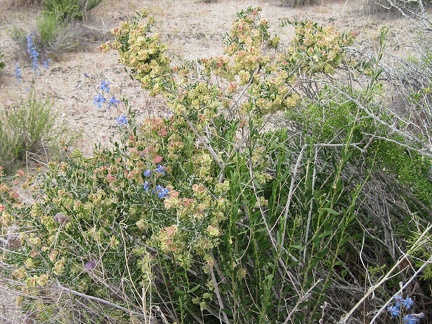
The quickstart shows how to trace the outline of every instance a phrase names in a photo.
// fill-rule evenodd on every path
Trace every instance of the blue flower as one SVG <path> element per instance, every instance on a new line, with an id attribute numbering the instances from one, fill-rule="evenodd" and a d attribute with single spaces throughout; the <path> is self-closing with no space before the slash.
<path id="1" fill-rule="evenodd" d="M 34 35 L 30 34 L 26 36 L 27 42 L 27 49 L 29 54 L 33 61 L 33 70 L 37 70 L 39 66 L 38 61 L 39 54 L 34 45 L 33 40 L 33 36 Z"/>
<path id="2" fill-rule="evenodd" d="M 122 115 L 123 116 L 118 116 L 120 117 L 116 118 L 117 123 L 121 126 L 128 124 L 128 120 L 126 116 Z"/>
<path id="3" fill-rule="evenodd" d="M 19 83 L 20 83 L 22 78 L 21 71 L 19 67 L 19 66 L 18 62 L 15 66 L 15 76 L 18 82 Z"/>
<path id="4" fill-rule="evenodd" d="M 145 177 L 150 177 L 151 173 L 152 173 L 151 170 L 148 169 L 144 171 L 143 174 Z"/>
<path id="5" fill-rule="evenodd" d="M 145 181 L 143 185 L 143 188 L 147 193 L 150 187 L 150 183 L 147 181 Z"/>
<path id="6" fill-rule="evenodd" d="M 109 100 L 107 108 L 109 109 L 111 106 L 115 106 L 116 107 L 120 102 L 120 100 L 118 100 L 114 97 L 110 97 L 112 98 Z"/>
<path id="7" fill-rule="evenodd" d="M 164 198 L 168 195 L 169 189 L 167 188 L 162 187 L 164 186 L 158 185 L 156 187 L 156 192 L 159 198 L 163 199 Z"/>
<path id="8" fill-rule="evenodd" d="M 392 298 L 395 300 L 395 306 L 398 308 L 400 308 L 401 304 L 404 300 L 402 296 L 401 295 L 397 295 Z"/>
<path id="9" fill-rule="evenodd" d="M 391 316 L 395 317 L 399 316 L 401 312 L 399 307 L 395 306 L 392 306 L 387 309 Z"/>
<path id="10" fill-rule="evenodd" d="M 111 92 L 110 91 L 109 86 L 110 82 L 108 80 L 104 80 L 101 82 L 101 86 L 100 84 L 99 89 L 106 92 L 107 93 Z"/>
<path id="11" fill-rule="evenodd" d="M 403 323 L 408 324 L 415 324 L 419 322 L 422 317 L 423 319 L 424 315 L 425 314 L 421 313 L 419 314 L 410 314 L 406 315 L 403 319 Z"/>
<path id="12" fill-rule="evenodd" d="M 50 59 L 43 61 L 43 66 L 47 69 L 49 69 L 49 64 L 51 61 L 51 59 Z"/>
<path id="13" fill-rule="evenodd" d="M 163 175 L 165 175 L 165 167 L 161 165 L 157 165 L 156 171 L 160 174 Z"/>
<path id="14" fill-rule="evenodd" d="M 98 94 L 94 99 L 94 104 L 95 104 L 99 107 L 97 108 L 101 108 L 102 104 L 106 102 L 106 99 L 100 94 Z"/>
<path id="15" fill-rule="evenodd" d="M 402 304 L 406 309 L 410 309 L 414 303 L 414 301 L 409 297 L 407 297 L 403 302 L 402 300 Z"/>

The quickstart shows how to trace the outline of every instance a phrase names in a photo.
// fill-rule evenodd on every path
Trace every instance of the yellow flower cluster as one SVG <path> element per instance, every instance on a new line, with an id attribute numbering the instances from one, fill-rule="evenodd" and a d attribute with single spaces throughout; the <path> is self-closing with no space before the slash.
<path id="1" fill-rule="evenodd" d="M 135 78 L 141 82 L 142 87 L 150 91 L 151 95 L 156 95 L 165 92 L 165 82 L 169 77 L 171 70 L 169 58 L 164 54 L 166 50 L 166 45 L 161 43 L 158 33 L 151 34 L 151 28 L 154 23 L 154 19 L 148 16 L 146 12 L 142 12 L 137 20 L 132 23 L 121 23 L 120 26 L 111 31 L 112 35 L 116 37 L 115 40 L 104 44 L 100 46 L 100 50 L 105 51 L 112 49 L 117 50 L 120 55 L 120 62 L 126 66 L 130 67 L 131 71 Z"/>
<path id="2" fill-rule="evenodd" d="M 296 31 L 295 38 L 285 54 L 281 58 L 281 62 L 290 62 L 290 68 L 296 66 L 301 72 L 309 75 L 322 72 L 332 74 L 341 61 L 344 57 L 344 47 L 351 45 L 354 40 L 354 34 L 342 34 L 336 30 L 333 26 L 322 27 L 316 23 L 309 21 L 296 23 Z"/>

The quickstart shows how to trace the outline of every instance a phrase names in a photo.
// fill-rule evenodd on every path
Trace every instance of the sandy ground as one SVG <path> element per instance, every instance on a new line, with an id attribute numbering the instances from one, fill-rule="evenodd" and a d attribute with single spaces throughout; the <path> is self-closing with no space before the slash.
<path id="1" fill-rule="evenodd" d="M 377 37 L 379 28 L 384 25 L 390 26 L 388 41 L 393 52 L 398 55 L 409 54 L 412 49 L 411 42 L 415 27 L 405 20 L 387 15 L 367 15 L 363 9 L 363 0 L 348 0 L 344 2 L 324 0 L 321 5 L 303 8 L 293 8 L 281 7 L 279 0 L 220 0 L 216 3 L 207 4 L 197 0 L 103 0 L 99 6 L 92 10 L 82 25 L 98 32 L 106 33 L 121 21 L 133 17 L 136 11 L 146 8 L 156 18 L 157 24 L 155 31 L 159 32 L 163 41 L 169 44 L 170 52 L 184 59 L 194 59 L 222 54 L 222 35 L 227 31 L 237 12 L 250 6 L 258 6 L 263 9 L 262 16 L 268 19 L 274 30 L 286 43 L 293 36 L 293 28 L 279 28 L 279 21 L 286 19 L 306 19 L 316 21 L 326 25 L 333 24 L 341 30 L 359 32 L 358 43 L 363 45 L 366 50 L 373 50 L 373 46 L 368 44 Z M 28 33 L 34 30 L 36 18 L 38 13 L 37 8 L 13 8 L 14 0 L 0 0 L 0 47 L 5 55 L 6 67 L 0 76 L 0 105 L 8 106 L 18 102 L 27 95 L 27 91 L 35 80 L 35 88 L 40 96 L 49 96 L 53 101 L 54 107 L 62 120 L 69 124 L 72 129 L 82 133 L 82 138 L 75 145 L 90 156 L 95 142 L 100 142 L 104 145 L 109 144 L 109 138 L 117 132 L 117 125 L 115 119 L 122 111 L 99 109 L 93 104 L 97 86 L 103 78 L 111 82 L 111 92 L 116 98 L 127 97 L 132 110 L 138 115 L 138 119 L 150 114 L 158 114 L 164 111 L 163 102 L 149 98 L 136 82 L 131 80 L 118 61 L 116 52 L 101 53 L 96 50 L 101 41 L 95 41 L 84 51 L 64 54 L 59 59 L 52 62 L 48 70 L 41 70 L 40 75 L 34 80 L 30 62 L 9 35 L 14 27 L 22 28 Z M 13 299 L 0 285 L 0 323 L 19 323 L 23 321 L 16 317 Z M 23 79 L 19 84 L 14 75 L 16 62 L 21 67 Z M 91 78 L 83 77 L 86 72 Z"/>

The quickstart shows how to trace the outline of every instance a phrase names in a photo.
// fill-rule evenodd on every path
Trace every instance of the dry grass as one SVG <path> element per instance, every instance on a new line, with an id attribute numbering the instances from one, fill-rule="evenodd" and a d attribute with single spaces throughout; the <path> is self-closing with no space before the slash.
<path id="1" fill-rule="evenodd" d="M 34 5 L 40 5 L 42 2 L 42 0 L 12 0 L 11 3 L 12 7 L 26 7 Z"/>
<path id="2" fill-rule="evenodd" d="M 322 4 L 322 0 L 281 0 L 281 4 L 282 6 L 293 7 L 298 7 L 311 6 L 315 5 Z"/>
<path id="3" fill-rule="evenodd" d="M 426 20 L 430 24 L 429 18 L 427 16 L 427 11 L 431 6 L 432 2 L 429 0 L 420 0 L 416 1 L 402 0 L 366 0 L 364 3 L 364 7 L 365 13 L 369 14 L 388 13 L 393 14 L 404 17 L 408 19 L 416 19 L 421 21 Z"/>
<path id="4" fill-rule="evenodd" d="M 7 324 L 24 323 L 25 317 L 20 308 L 16 303 L 17 294 L 7 287 L 7 283 L 0 279 L 0 322 Z"/>

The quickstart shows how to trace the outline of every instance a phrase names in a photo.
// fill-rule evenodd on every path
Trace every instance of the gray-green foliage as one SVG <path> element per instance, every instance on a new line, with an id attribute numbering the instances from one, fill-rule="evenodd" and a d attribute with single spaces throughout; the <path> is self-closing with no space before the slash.
<path id="1" fill-rule="evenodd" d="M 55 41 L 57 37 L 60 32 L 60 30 L 63 26 L 62 22 L 58 20 L 60 19 L 54 14 L 50 14 L 49 12 L 43 12 L 42 15 L 37 18 L 36 24 L 40 41 L 44 47 L 48 48 L 50 44 L 51 44 Z"/>
<path id="2" fill-rule="evenodd" d="M 35 37 L 35 45 L 40 52 L 45 56 L 49 56 L 58 55 L 64 52 L 72 51 L 77 49 L 79 45 L 79 40 L 81 32 L 77 27 L 74 21 L 83 19 L 87 12 L 99 4 L 102 0 L 42 0 L 43 10 L 37 19 L 36 23 L 37 29 L 34 33 Z M 13 37 L 22 44 L 22 49 L 26 51 L 26 45 L 25 41 L 26 33 L 15 28 L 13 31 Z"/>
<path id="3" fill-rule="evenodd" d="M 1 120 L 0 121 L 0 165 L 8 167 L 18 160 L 25 160 L 26 156 L 26 152 L 38 152 L 44 145 L 46 149 L 54 144 L 57 137 L 63 135 L 54 133 L 56 125 L 56 116 L 52 106 L 52 102 L 47 99 L 40 99 L 32 92 L 28 98 L 24 99 L 22 102 L 11 107 L 0 107 Z"/>
<path id="4" fill-rule="evenodd" d="M 3 110 L 2 113 L 2 118 L 0 121 L 0 164 L 5 167 L 9 166 L 12 162 L 16 160 L 22 151 L 22 143 L 20 140 L 19 136 L 17 136 L 8 123 L 8 120 L 5 118 Z"/>
<path id="5" fill-rule="evenodd" d="M 363 5 L 364 5 L 364 10 L 369 14 L 384 13 L 395 14 L 403 17 L 409 20 L 414 25 L 426 30 L 430 30 L 431 26 L 431 23 L 429 15 L 429 10 L 432 3 L 430 0 L 418 0 L 414 1 L 408 0 L 366 0 Z"/>
<path id="6" fill-rule="evenodd" d="M 0 69 L 4 68 L 5 66 L 4 59 L 4 55 L 2 51 L 1 50 L 0 48 Z"/>
<path id="7" fill-rule="evenodd" d="M 33 35 L 33 44 L 36 51 L 40 54 L 43 59 L 50 58 L 61 55 L 61 53 L 70 52 L 76 50 L 79 46 L 80 31 L 75 27 L 73 23 L 67 23 L 60 20 L 58 16 L 45 11 L 37 18 L 36 25 L 36 30 L 30 35 Z M 28 55 L 28 47 L 27 32 L 20 28 L 14 27 L 10 29 L 10 34 L 13 40 L 17 42 L 22 52 Z"/>

